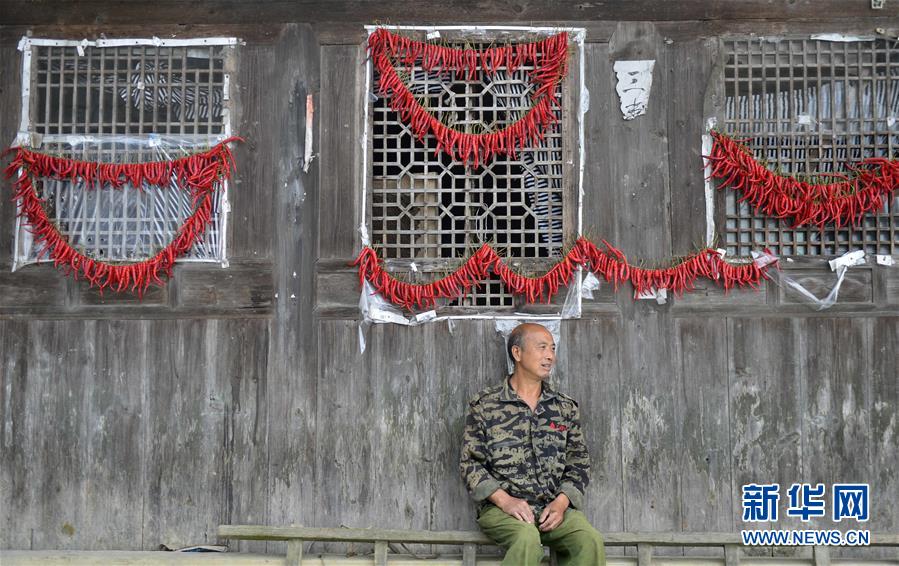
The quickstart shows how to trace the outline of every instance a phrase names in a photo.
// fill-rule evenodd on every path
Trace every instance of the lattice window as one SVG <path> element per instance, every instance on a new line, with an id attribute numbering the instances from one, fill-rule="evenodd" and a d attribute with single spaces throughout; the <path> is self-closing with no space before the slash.
<path id="1" fill-rule="evenodd" d="M 183 40 L 130 40 L 83 42 L 32 39 L 24 43 L 24 77 L 30 88 L 23 109 L 21 139 L 42 151 L 76 159 L 109 162 L 135 162 L 176 158 L 208 147 L 230 135 L 229 100 L 229 78 L 233 63 L 233 39 Z M 35 184 L 48 212 L 74 247 L 93 257 L 109 261 L 134 261 L 151 256 L 171 241 L 193 208 L 189 193 L 176 187 L 135 187 L 86 189 L 84 184 L 43 179 Z M 226 193 L 219 190 L 213 219 L 204 236 L 181 261 L 224 261 L 226 257 L 224 234 L 227 205 Z M 37 261 L 37 248 L 24 225 L 17 229 L 16 265 Z"/>
<path id="2" fill-rule="evenodd" d="M 726 132 L 746 139 L 758 159 L 764 159 L 784 173 L 814 176 L 818 172 L 845 172 L 847 165 L 868 157 L 899 157 L 899 49 L 892 40 L 880 39 L 864 41 L 838 42 L 803 39 L 750 39 L 725 40 L 723 125 Z M 729 253 L 745 256 L 754 248 L 767 246 L 780 255 L 835 255 L 853 249 L 864 249 L 867 253 L 899 254 L 899 195 L 886 204 L 883 210 L 867 216 L 857 229 L 807 226 L 792 231 L 790 221 L 773 219 L 757 213 L 744 203 L 738 203 L 736 192 L 728 190 L 723 198 L 723 237 Z"/>
<path id="3" fill-rule="evenodd" d="M 556 110 L 561 121 L 549 129 L 543 142 L 520 151 L 515 157 L 500 155 L 475 168 L 458 163 L 442 152 L 436 152 L 436 139 L 430 134 L 420 142 L 392 109 L 386 96 L 373 101 L 370 127 L 372 146 L 369 209 L 371 240 L 384 258 L 415 261 L 421 280 L 436 278 L 445 270 L 461 263 L 446 260 L 467 258 L 481 242 L 488 241 L 512 259 L 523 273 L 541 273 L 558 258 L 567 238 L 577 232 L 577 202 L 572 153 L 577 153 L 577 113 L 569 110 L 579 105 L 579 85 L 575 70 L 558 86 L 564 108 Z M 534 66 L 524 66 L 511 73 L 502 67 L 496 75 L 480 72 L 471 80 L 461 74 L 428 72 L 417 66 L 409 73 L 405 66 L 397 66 L 398 72 L 423 106 L 449 126 L 472 134 L 498 130 L 522 117 L 532 105 L 531 96 L 536 87 L 527 74 Z M 457 306 L 501 308 L 515 306 L 514 299 L 497 280 L 488 282 Z M 506 34 L 490 42 L 480 35 L 477 41 L 464 40 L 464 33 L 451 36 L 444 34 L 444 41 L 452 36 L 451 47 L 484 49 L 506 40 Z M 546 36 L 531 33 L 517 35 L 513 41 L 533 41 Z M 372 92 L 377 82 L 377 71 L 373 71 Z"/>

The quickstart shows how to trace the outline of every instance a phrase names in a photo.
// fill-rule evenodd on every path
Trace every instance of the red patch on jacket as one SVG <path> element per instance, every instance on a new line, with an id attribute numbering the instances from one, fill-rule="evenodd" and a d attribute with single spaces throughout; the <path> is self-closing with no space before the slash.
<path id="1" fill-rule="evenodd" d="M 568 427 L 567 426 L 558 424 L 554 422 L 550 422 L 550 428 L 562 432 L 566 431 Z"/>

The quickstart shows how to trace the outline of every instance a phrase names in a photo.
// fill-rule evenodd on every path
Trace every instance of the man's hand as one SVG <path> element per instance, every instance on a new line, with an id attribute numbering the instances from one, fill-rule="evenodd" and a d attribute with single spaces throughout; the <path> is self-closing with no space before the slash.
<path id="1" fill-rule="evenodd" d="M 535 522 L 533 512 L 529 504 L 525 500 L 513 497 L 502 489 L 499 489 L 490 495 L 488 499 L 508 515 L 525 522 L 533 524 Z"/>
<path id="2" fill-rule="evenodd" d="M 569 507 L 569 498 L 562 492 L 558 497 L 545 507 L 540 517 L 539 530 L 546 532 L 551 531 L 562 523 L 566 509 Z"/>

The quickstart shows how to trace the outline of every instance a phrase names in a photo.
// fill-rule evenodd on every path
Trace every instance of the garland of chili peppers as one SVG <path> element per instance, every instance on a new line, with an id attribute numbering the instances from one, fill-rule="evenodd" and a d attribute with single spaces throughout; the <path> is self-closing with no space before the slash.
<path id="1" fill-rule="evenodd" d="M 703 277 L 717 282 L 723 286 L 726 292 L 735 287 L 749 287 L 757 289 L 762 279 L 766 277 L 764 269 L 754 262 L 735 264 L 725 261 L 717 251 L 710 248 L 704 249 L 667 268 L 650 269 L 632 265 L 620 250 L 603 240 L 605 249 L 601 249 L 588 239 L 580 237 L 568 253 L 542 276 L 527 277 L 512 270 L 489 244 L 484 244 L 455 271 L 447 276 L 425 284 L 413 284 L 398 280 L 384 269 L 374 249 L 365 245 L 353 265 L 358 265 L 360 286 L 367 280 L 372 284 L 376 292 L 393 303 L 409 309 L 434 307 L 437 299 L 454 299 L 467 294 L 472 287 L 477 287 L 491 269 L 513 293 L 523 296 L 528 303 L 549 302 L 559 289 L 567 285 L 579 266 L 588 268 L 614 285 L 615 289 L 627 281 L 633 286 L 635 298 L 654 289 L 668 289 L 678 296 L 693 289 L 696 279 Z"/>
<path id="2" fill-rule="evenodd" d="M 518 149 L 542 140 L 546 129 L 557 121 L 555 109 L 560 105 L 556 86 L 567 75 L 568 57 L 568 34 L 563 32 L 540 41 L 479 50 L 469 49 L 458 49 L 412 40 L 379 27 L 369 36 L 368 47 L 373 64 L 379 73 L 378 94 L 389 96 L 391 106 L 410 127 L 415 136 L 420 140 L 430 133 L 437 139 L 437 149 L 466 164 L 473 162 L 474 168 L 498 154 L 509 154 L 514 157 Z M 530 74 L 537 87 L 533 99 L 535 103 L 521 119 L 495 132 L 474 134 L 460 131 L 448 127 L 426 110 L 410 91 L 395 69 L 393 59 L 410 69 L 417 63 L 428 72 L 435 70 L 464 72 L 470 81 L 480 69 L 494 75 L 501 66 L 512 72 L 529 62 L 536 67 Z"/>
<path id="3" fill-rule="evenodd" d="M 746 146 L 719 132 L 711 132 L 714 141 L 710 155 L 706 156 L 711 172 L 709 177 L 720 180 L 718 188 L 729 187 L 743 193 L 739 200 L 748 202 L 756 209 L 781 219 L 792 218 L 794 228 L 811 223 L 822 229 L 825 224 L 835 221 L 837 229 L 845 222 L 855 227 L 866 213 L 879 210 L 899 184 L 899 161 L 883 158 L 868 158 L 851 167 L 852 175 L 826 174 L 838 180 L 832 183 L 814 184 L 791 177 L 778 175 L 757 160 Z"/>
<path id="4" fill-rule="evenodd" d="M 161 275 L 170 278 L 175 259 L 191 249 L 205 230 L 212 217 L 214 196 L 219 181 L 229 178 L 234 168 L 233 157 L 227 144 L 242 138 L 231 137 L 204 152 L 169 161 L 120 164 L 81 161 L 45 154 L 21 147 L 9 149 L 16 155 L 5 171 L 8 178 L 20 172 L 14 184 L 14 197 L 19 203 L 19 215 L 24 217 L 41 248 L 37 256 L 48 255 L 57 267 L 62 267 L 76 278 L 83 277 L 93 286 L 118 292 L 129 290 L 143 294 L 150 284 L 164 285 Z M 32 178 L 50 178 L 72 182 L 83 180 L 89 189 L 107 185 L 120 190 L 126 183 L 143 191 L 145 185 L 162 185 L 174 181 L 180 187 L 192 193 L 194 210 L 184 222 L 171 242 L 154 256 L 136 263 L 113 263 L 96 260 L 77 251 L 49 217 L 35 188 Z"/>

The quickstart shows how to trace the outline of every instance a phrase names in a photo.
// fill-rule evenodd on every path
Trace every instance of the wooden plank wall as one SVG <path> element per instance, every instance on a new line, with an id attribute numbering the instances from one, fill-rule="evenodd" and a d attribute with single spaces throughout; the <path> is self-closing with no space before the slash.
<path id="1" fill-rule="evenodd" d="M 0 548 L 149 549 L 215 541 L 214 528 L 220 523 L 449 529 L 474 529 L 477 524 L 456 468 L 466 398 L 501 378 L 505 365 L 502 341 L 489 320 L 418 327 L 376 326 L 366 330 L 367 350 L 360 355 L 356 275 L 347 264 L 357 252 L 364 57 L 358 27 L 289 25 L 228 28 L 248 41 L 240 48 L 235 131 L 248 140 L 237 149 L 239 172 L 234 188 L 231 268 L 179 266 L 175 280 L 149 304 L 92 292 L 43 266 L 9 273 L 14 209 L 6 197 L 0 203 Z M 564 322 L 556 377 L 559 387 L 579 399 L 595 468 L 586 511 L 600 530 L 733 531 L 741 529 L 740 485 L 751 482 L 870 482 L 874 496 L 871 531 L 899 532 L 899 510 L 886 502 L 899 500 L 899 377 L 899 270 L 854 268 L 862 290 L 822 314 L 788 301 L 772 283 L 760 291 L 725 294 L 704 282 L 697 293 L 656 306 L 603 287 L 580 320 Z M 704 99 L 717 44 L 703 23 L 593 23 L 585 50 L 590 109 L 586 117 L 585 226 L 637 257 L 664 258 L 687 252 L 705 236 L 700 149 Z M 620 118 L 612 62 L 622 58 L 657 59 L 648 114 L 627 123 Z M 18 28 L 0 28 L 0 139 L 10 140 L 18 121 Z M 316 100 L 314 163 L 307 174 L 301 171 L 307 93 Z M 796 267 L 818 291 L 832 279 L 818 262 Z M 240 550 L 282 550 L 278 544 L 240 543 Z M 818 25 L 820 31 L 854 31 L 835 21 Z M 54 28 L 57 33 L 86 34 L 81 28 Z M 193 33 L 222 33 L 211 26 Z"/>

